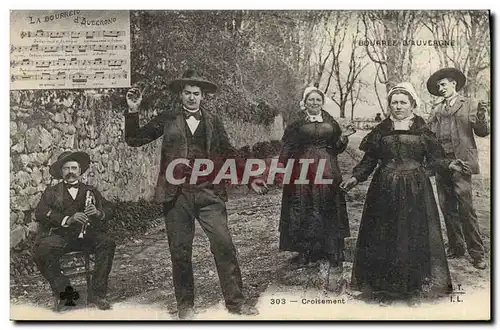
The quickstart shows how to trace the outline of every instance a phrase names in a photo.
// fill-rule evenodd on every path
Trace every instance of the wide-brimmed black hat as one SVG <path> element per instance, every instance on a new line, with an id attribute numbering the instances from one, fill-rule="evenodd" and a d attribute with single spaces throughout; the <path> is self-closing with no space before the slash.
<path id="1" fill-rule="evenodd" d="M 199 86 L 202 91 L 209 93 L 215 93 L 218 89 L 217 85 L 205 79 L 195 70 L 190 69 L 185 72 L 181 78 L 171 81 L 169 85 L 169 89 L 174 92 L 179 92 L 182 90 L 183 86 L 187 84 L 195 86 Z"/>
<path id="2" fill-rule="evenodd" d="M 79 163 L 81 170 L 82 175 L 89 167 L 90 163 L 90 157 L 87 153 L 79 151 L 74 152 L 70 151 L 65 151 L 59 155 L 57 161 L 53 163 L 50 167 L 49 172 L 54 178 L 58 179 L 62 179 L 62 175 L 61 170 L 62 166 L 67 162 L 71 161 L 75 161 Z"/>
<path id="3" fill-rule="evenodd" d="M 450 78 L 456 81 L 456 91 L 460 90 L 465 86 L 466 79 L 465 75 L 459 70 L 455 68 L 452 67 L 448 68 L 444 68 L 437 71 L 431 75 L 427 82 L 427 88 L 429 92 L 433 95 L 437 96 L 441 96 L 439 92 L 437 87 L 437 83 L 441 80 L 445 78 Z"/>

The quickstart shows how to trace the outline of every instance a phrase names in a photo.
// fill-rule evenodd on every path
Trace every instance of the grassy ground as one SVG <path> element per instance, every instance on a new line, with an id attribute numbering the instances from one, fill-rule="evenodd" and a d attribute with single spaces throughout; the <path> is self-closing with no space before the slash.
<path id="1" fill-rule="evenodd" d="M 309 275 L 289 276 L 286 270 L 287 260 L 293 255 L 278 251 L 278 227 L 281 197 L 281 190 L 275 189 L 265 196 L 258 196 L 246 190 L 231 198 L 227 204 L 230 230 L 237 250 L 242 272 L 245 294 L 262 312 L 256 319 L 287 319 L 306 318 L 337 319 L 354 318 L 366 318 L 365 308 L 372 308 L 361 302 L 354 300 L 348 287 L 336 298 L 347 300 L 346 309 L 324 310 L 325 306 L 304 305 L 298 309 L 300 301 L 308 297 L 332 297 L 331 293 L 318 288 Z M 16 318 L 38 318 L 75 319 L 99 318 L 142 319 L 169 319 L 175 316 L 176 306 L 171 277 L 171 263 L 164 229 L 161 225 L 142 236 L 126 241 L 117 248 L 109 285 L 109 296 L 114 305 L 112 311 L 85 310 L 81 304 L 73 311 L 57 315 L 48 311 L 50 299 L 48 284 L 37 274 L 30 277 L 11 279 L 11 317 Z M 226 319 L 231 317 L 223 308 L 221 291 L 215 266 L 206 237 L 197 223 L 193 254 L 193 267 L 195 275 L 195 307 L 200 311 L 199 318 L 208 319 Z M 474 177 L 474 200 L 483 236 L 489 252 L 490 228 L 489 138 L 478 138 L 481 160 L 482 174 Z M 449 261 L 453 282 L 466 289 L 470 301 L 474 294 L 490 288 L 490 269 L 476 270 L 467 259 Z M 365 195 L 369 182 L 356 186 L 349 194 L 348 202 L 351 230 L 353 237 L 357 235 Z M 435 311 L 442 311 L 434 318 L 442 318 L 450 313 L 459 313 L 456 319 L 465 318 L 470 314 L 457 310 L 457 306 L 441 300 L 437 310 L 432 305 L 425 305 L 407 317 L 431 317 Z M 344 176 L 348 175 L 356 163 L 355 158 L 359 157 L 356 150 L 360 140 L 366 132 L 361 131 L 351 138 L 349 153 L 343 153 L 339 158 Z M 400 318 L 406 311 L 396 308 L 374 311 L 378 317 Z M 275 298 L 288 299 L 288 305 L 277 306 L 271 303 Z M 485 299 L 481 295 L 479 304 L 488 310 Z M 75 285 L 84 294 L 84 287 L 81 280 Z M 350 264 L 346 262 L 344 276 L 348 277 Z M 298 302 L 291 302 L 293 296 Z"/>

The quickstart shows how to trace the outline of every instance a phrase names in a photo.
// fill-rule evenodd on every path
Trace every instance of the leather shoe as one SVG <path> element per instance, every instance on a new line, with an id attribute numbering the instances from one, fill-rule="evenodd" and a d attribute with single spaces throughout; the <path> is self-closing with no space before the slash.
<path id="1" fill-rule="evenodd" d="M 242 304 L 242 305 L 236 308 L 228 308 L 228 311 L 233 314 L 242 315 L 249 315 L 247 316 L 257 315 L 259 314 L 258 310 L 254 307 L 247 304 Z"/>
<path id="2" fill-rule="evenodd" d="M 477 259 L 473 261 L 473 266 L 478 269 L 485 269 L 487 266 L 485 261 L 481 258 L 482 259 Z"/>
<path id="3" fill-rule="evenodd" d="M 381 297 L 383 298 L 380 298 L 378 302 L 379 304 L 379 306 L 383 307 L 387 307 L 391 305 L 393 301 L 390 299 L 386 297 Z"/>
<path id="4" fill-rule="evenodd" d="M 307 255 L 302 253 L 299 253 L 299 254 L 293 257 L 289 260 L 289 264 L 293 267 L 291 268 L 300 268 L 306 266 L 310 261 Z"/>
<path id="5" fill-rule="evenodd" d="M 195 315 L 195 312 L 193 307 L 187 307 L 179 309 L 178 314 L 179 319 L 188 320 L 193 319 Z"/>
<path id="6" fill-rule="evenodd" d="M 407 300 L 407 303 L 409 307 L 416 307 L 421 305 L 421 303 L 420 299 L 416 297 L 412 297 Z"/>
<path id="7" fill-rule="evenodd" d="M 106 298 L 102 297 L 93 297 L 89 299 L 89 302 L 93 303 L 98 309 L 103 310 L 107 310 L 111 308 L 111 304 L 110 303 Z"/>
<path id="8" fill-rule="evenodd" d="M 52 306 L 52 310 L 55 312 L 61 312 L 66 311 L 70 309 L 70 306 L 68 306 L 65 304 L 65 300 L 61 299 L 57 296 L 53 296 Z"/>
<path id="9" fill-rule="evenodd" d="M 448 259 L 456 259 L 461 258 L 465 256 L 465 251 L 463 251 L 449 250 L 447 256 Z"/>

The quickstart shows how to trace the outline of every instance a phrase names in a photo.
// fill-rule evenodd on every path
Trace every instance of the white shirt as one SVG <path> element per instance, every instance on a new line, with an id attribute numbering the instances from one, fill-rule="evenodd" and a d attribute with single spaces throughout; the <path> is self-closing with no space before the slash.
<path id="1" fill-rule="evenodd" d="M 306 110 L 307 116 L 308 116 L 310 121 L 313 122 L 321 122 L 319 123 L 323 122 L 323 118 L 321 112 L 317 115 L 312 115 L 307 111 Z"/>
<path id="2" fill-rule="evenodd" d="M 67 183 L 69 182 L 63 181 L 67 184 L 71 185 L 75 185 L 75 187 L 70 187 L 67 189 L 73 200 L 75 200 L 79 190 L 76 186 L 79 182 L 78 181 L 73 184 Z M 69 216 L 65 216 L 62 221 L 61 224 L 62 227 L 69 227 L 69 225 L 67 223 L 68 218 L 69 220 Z M 101 219 L 104 219 L 104 212 L 101 211 L 102 213 Z M 192 118 L 194 117 L 189 117 Z"/>
<path id="3" fill-rule="evenodd" d="M 67 189 L 73 199 L 74 200 L 75 200 L 78 193 L 78 187 L 77 189 L 76 184 L 78 183 L 77 181 L 74 185 L 74 187 L 70 187 Z M 65 182 L 69 185 L 73 185 L 72 184 Z"/>
<path id="4" fill-rule="evenodd" d="M 69 185 L 75 185 L 75 187 L 70 187 L 67 189 L 73 200 L 75 200 L 78 193 L 78 189 L 76 186 L 78 183 L 78 181 L 73 184 L 71 184 L 66 181 L 63 182 Z M 65 216 L 62 221 L 61 224 L 61 226 L 66 227 L 68 227 L 67 223 L 66 223 L 69 216 Z"/>
<path id="5" fill-rule="evenodd" d="M 414 114 L 411 114 L 411 115 L 404 119 L 401 119 L 401 120 L 394 118 L 391 114 L 391 119 L 393 122 L 395 131 L 396 130 L 409 130 L 412 124 L 414 117 L 415 117 Z"/>
<path id="6" fill-rule="evenodd" d="M 445 105 L 449 105 L 447 106 L 452 107 L 456 101 L 458 97 L 458 93 L 456 93 L 456 94 L 448 99 L 445 99 Z"/>
<path id="7" fill-rule="evenodd" d="M 200 121 L 193 116 L 190 116 L 187 120 L 186 118 L 186 123 L 187 123 L 190 130 L 193 135 L 199 125 Z M 191 110 L 187 109 L 184 107 L 184 110 L 193 113 L 195 113 L 201 110 L 198 109 L 196 110 Z"/>

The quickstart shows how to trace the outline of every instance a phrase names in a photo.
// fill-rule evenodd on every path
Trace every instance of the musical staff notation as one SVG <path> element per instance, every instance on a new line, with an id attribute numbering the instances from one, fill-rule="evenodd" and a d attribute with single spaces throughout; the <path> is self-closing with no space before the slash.
<path id="1" fill-rule="evenodd" d="M 51 53 L 62 52 L 68 53 L 73 52 L 83 53 L 89 51 L 93 51 L 106 52 L 112 50 L 126 50 L 128 45 L 122 44 L 110 44 L 102 45 L 104 44 L 80 45 L 57 45 L 53 46 L 45 45 L 34 44 L 30 46 L 11 46 L 11 53 L 24 52 L 26 51 L 37 52 Z"/>
<path id="2" fill-rule="evenodd" d="M 130 86 L 131 74 L 131 47 L 130 12 L 121 10 L 30 11 L 17 11 L 15 18 L 11 23 L 9 53 L 10 57 L 9 61 L 10 65 L 9 80 L 11 90 L 111 88 L 125 88 Z"/>
<path id="3" fill-rule="evenodd" d="M 47 72 L 28 74 L 15 74 L 11 75 L 11 82 L 18 81 L 35 80 L 50 81 L 54 81 L 65 80 L 69 78 L 72 82 L 77 83 L 84 83 L 90 80 L 109 80 L 126 79 L 128 75 L 127 71 L 118 72 L 114 73 L 100 72 L 88 73 L 73 73 L 69 74 L 63 71 L 52 73 Z"/>
<path id="4" fill-rule="evenodd" d="M 27 38 L 50 38 L 54 39 L 63 38 L 70 38 L 74 39 L 84 37 L 87 39 L 100 38 L 102 37 L 107 38 L 116 38 L 126 36 L 126 31 L 115 31 L 111 30 L 97 31 L 85 31 L 87 32 L 79 31 L 51 31 L 37 30 L 35 31 L 21 31 L 20 36 L 22 39 Z"/>
<path id="5" fill-rule="evenodd" d="M 116 60 L 112 59 L 108 60 L 100 58 L 90 59 L 85 59 L 69 58 L 71 59 L 59 58 L 61 59 L 47 60 L 29 60 L 31 59 L 14 60 L 10 62 L 11 67 L 33 67 L 38 68 L 61 67 L 69 67 L 69 68 L 82 66 L 103 65 L 109 67 L 120 67 L 128 63 L 123 59 L 118 59 Z"/>

